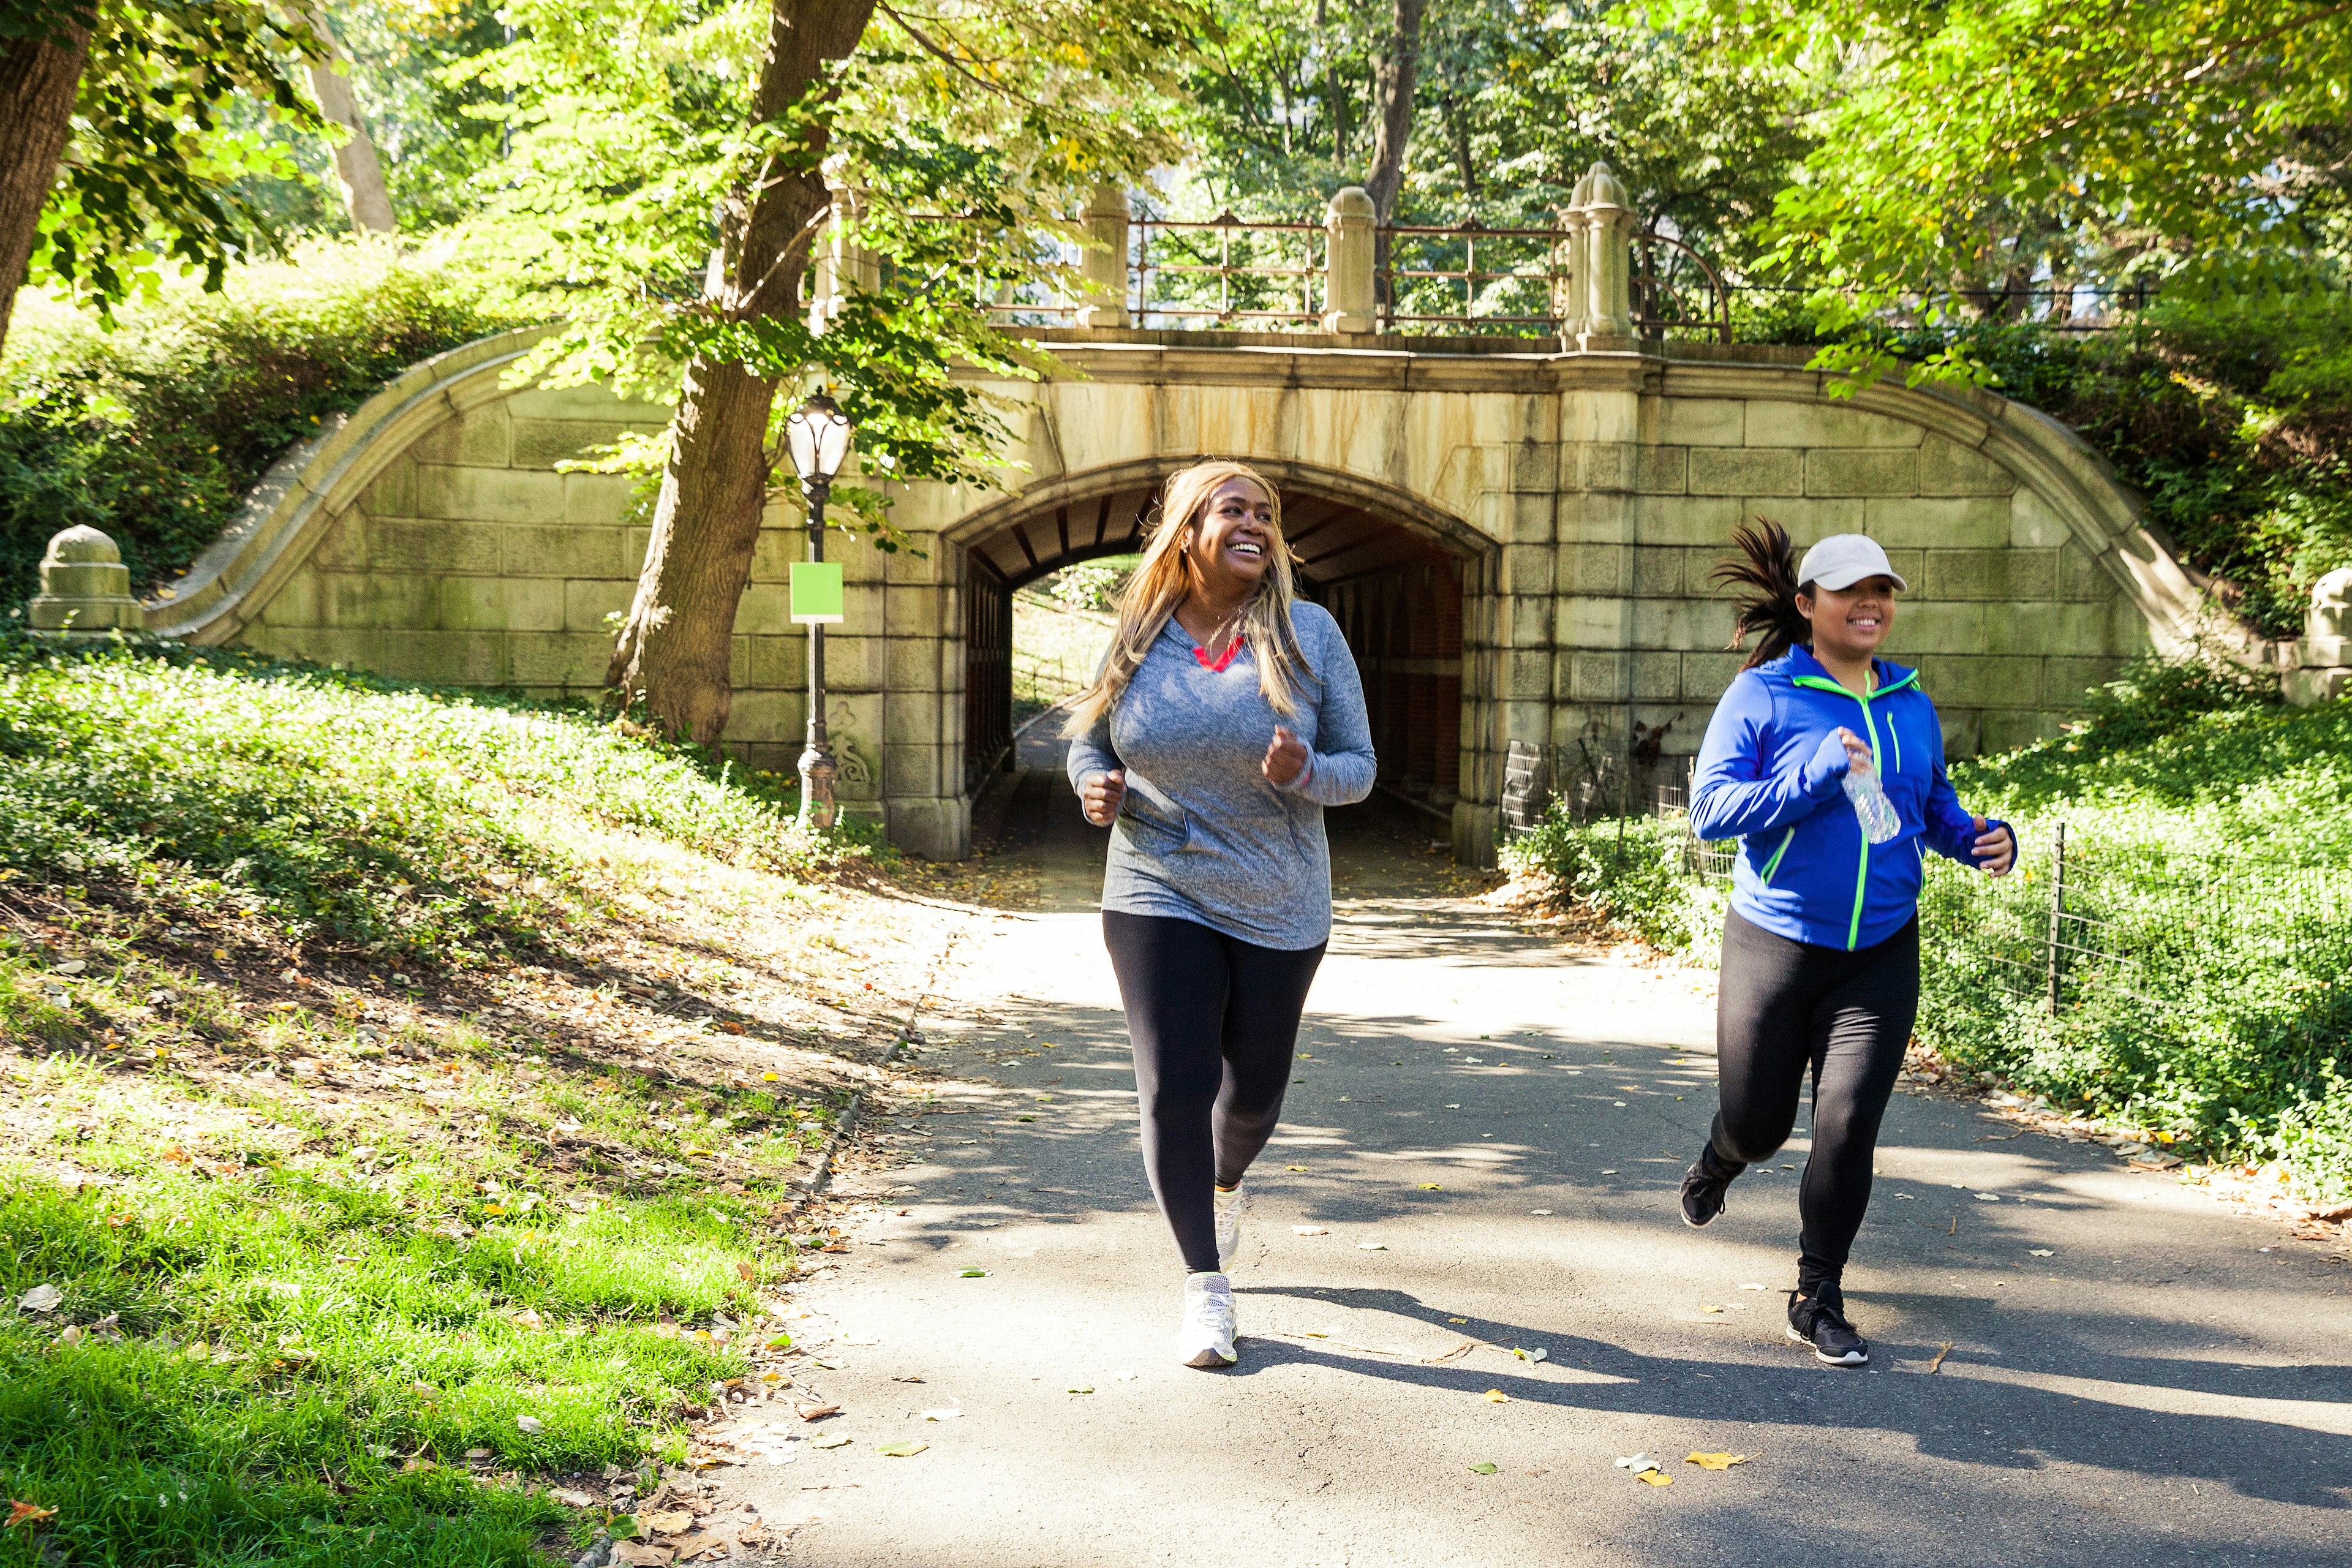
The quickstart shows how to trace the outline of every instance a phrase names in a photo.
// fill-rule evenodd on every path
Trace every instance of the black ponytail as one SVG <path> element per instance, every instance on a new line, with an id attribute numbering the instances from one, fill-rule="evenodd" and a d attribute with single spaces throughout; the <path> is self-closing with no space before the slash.
<path id="1" fill-rule="evenodd" d="M 1780 658 L 1794 645 L 1810 643 L 1812 626 L 1795 601 L 1801 586 L 1797 577 L 1798 554 L 1784 528 L 1761 516 L 1735 527 L 1732 538 L 1741 555 L 1720 563 L 1710 579 L 1746 591 L 1736 595 L 1737 617 L 1734 637 L 1727 647 L 1737 650 L 1751 634 L 1760 634 L 1760 640 L 1741 668 L 1749 669 Z"/>

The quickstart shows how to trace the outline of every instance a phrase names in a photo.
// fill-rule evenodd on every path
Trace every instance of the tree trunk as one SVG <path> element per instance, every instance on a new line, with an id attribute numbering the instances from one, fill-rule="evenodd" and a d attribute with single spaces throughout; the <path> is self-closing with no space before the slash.
<path id="1" fill-rule="evenodd" d="M 1371 169 L 1365 187 L 1375 203 L 1377 220 L 1384 225 L 1390 221 L 1402 184 L 1412 123 L 1421 28 L 1427 0 L 1393 0 L 1392 24 L 1387 47 L 1374 61 L 1374 114 Z"/>
<path id="2" fill-rule="evenodd" d="M 376 150 L 348 79 L 334 68 L 342 53 L 328 26 L 323 5 L 313 5 L 304 18 L 329 52 L 326 58 L 308 62 L 310 85 L 323 115 L 345 130 L 347 138 L 335 153 L 338 177 L 355 233 L 395 234 L 397 227 Z"/>
<path id="3" fill-rule="evenodd" d="M 57 32 L 66 47 L 38 39 L 11 38 L 0 51 L 0 342 L 4 343 L 16 295 L 25 282 L 42 211 L 53 185 L 70 128 L 70 115 L 89 53 L 89 30 L 60 23 Z"/>
<path id="4" fill-rule="evenodd" d="M 758 538 L 769 479 L 764 442 L 777 384 L 737 364 L 698 354 L 688 366 L 641 580 L 608 670 L 607 682 L 630 698 L 642 695 L 654 717 L 673 734 L 709 743 L 722 733 L 730 707 L 731 629 Z M 735 320 L 775 316 L 796 310 L 811 228 L 831 203 L 819 169 L 826 143 L 821 131 L 806 145 L 771 155 L 752 186 L 747 211 L 739 195 L 721 242 L 733 251 L 731 268 L 712 269 L 724 289 L 704 306 Z M 856 49 L 875 0 L 772 0 L 767 47 L 751 114 L 754 123 L 777 120 L 821 79 L 826 66 Z"/>
<path id="5" fill-rule="evenodd" d="M 1402 184 L 1412 123 L 1421 26 L 1427 0 L 1394 0 L 1392 24 L 1386 47 L 1374 60 L 1371 168 L 1365 187 L 1375 204 L 1375 287 L 1385 314 L 1393 316 L 1397 302 L 1391 269 L 1390 237 L 1386 233 Z"/>

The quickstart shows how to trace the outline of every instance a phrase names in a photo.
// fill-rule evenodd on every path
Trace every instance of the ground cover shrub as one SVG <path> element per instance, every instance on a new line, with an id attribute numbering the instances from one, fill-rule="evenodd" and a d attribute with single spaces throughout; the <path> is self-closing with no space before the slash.
<path id="1" fill-rule="evenodd" d="M 1680 819 L 1605 817 L 1579 822 L 1563 801 L 1556 801 L 1533 830 L 1506 844 L 1500 852 L 1503 868 L 1517 879 L 1538 879 L 1549 897 L 1578 900 L 1652 945 L 1711 965 L 1719 949 L 1727 887 L 1693 875 L 1688 829 Z"/>
<path id="2" fill-rule="evenodd" d="M 110 329 L 94 317 L 28 292 L 19 303 L 0 366 L 0 605 L 19 604 L 37 588 L 34 568 L 49 536 L 68 526 L 89 524 L 115 538 L 140 592 L 182 571 L 223 531 L 270 463 L 335 415 L 356 407 L 392 377 L 428 356 L 522 321 L 522 316 L 465 270 L 380 247 L 322 240 L 301 247 L 293 261 L 239 268 L 217 295 L 186 282 L 123 307 Z"/>
<path id="3" fill-rule="evenodd" d="M 0 868 L 160 886 L 189 907 L 231 907 L 274 921 L 291 936 L 457 961 L 530 943 L 578 897 L 583 851 L 567 823 L 642 830 L 705 854 L 786 873 L 808 871 L 857 847 L 798 833 L 784 814 L 780 784 L 697 752 L 626 735 L 583 710 L 424 688 L 171 643 L 101 645 L 73 651 L 21 632 L 0 635 Z"/>
<path id="4" fill-rule="evenodd" d="M 2281 1162 L 2321 1195 L 2352 1194 L 2352 703 L 2286 708 L 2263 683 L 2233 672 L 2147 662 L 2096 695 L 2088 721 L 2072 733 L 1955 767 L 1955 784 L 1971 806 L 2017 820 L 2029 852 L 2020 875 L 2004 884 L 1943 869 L 1932 874 L 1922 913 L 1928 954 L 1920 1037 L 1956 1060 L 2067 1105 L 2210 1156 Z M 2063 820 L 2068 842 L 2058 1011 L 2049 1009 L 2050 846 Z"/>
<path id="5" fill-rule="evenodd" d="M 528 1564 L 581 1544 L 615 1509 L 551 1500 L 543 1483 L 688 1458 L 714 1383 L 756 1388 L 780 1335 L 773 1291 L 811 1237 L 785 1234 L 797 1173 L 835 1131 L 846 1092 L 811 1037 L 751 1009 L 763 974 L 792 992 L 873 990 L 831 973 L 853 962 L 814 873 L 854 853 L 793 834 L 778 783 L 572 710 L 399 685 L 221 651 L 125 643 L 69 649 L 18 634 L 0 637 L 0 1122 L 11 1131 L 0 1183 L 0 1494 L 56 1513 L 0 1534 L 0 1565 L 94 1562 Z"/>
<path id="6" fill-rule="evenodd" d="M 2284 1165 L 2317 1196 L 2352 1197 L 2352 701 L 2296 710 L 2278 701 L 2275 682 L 2224 665 L 2145 659 L 2089 697 L 2085 719 L 2067 733 L 2009 752 L 1956 763 L 1952 779 L 1964 805 L 2017 825 L 2025 854 L 2014 875 L 1996 881 L 1930 856 L 1922 900 L 1923 1004 L 1916 1036 L 1956 1065 L 2193 1155 Z M 1717 962 L 1727 863 L 1691 842 L 1683 819 L 1576 822 L 1558 806 L 1534 831 L 1504 847 L 1506 866 L 1593 909 L 1645 942 L 1706 965 Z M 2067 847 L 2057 1011 L 2049 1005 L 2052 847 L 2063 821 Z"/>

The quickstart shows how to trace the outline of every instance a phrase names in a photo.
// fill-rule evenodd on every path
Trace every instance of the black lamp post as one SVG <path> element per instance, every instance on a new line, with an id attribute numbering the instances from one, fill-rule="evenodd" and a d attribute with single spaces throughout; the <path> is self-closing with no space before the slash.
<path id="1" fill-rule="evenodd" d="M 800 478 L 808 507 L 809 562 L 819 564 L 824 561 L 824 510 L 832 482 L 846 459 L 855 428 L 833 399 L 820 390 L 786 418 L 785 434 L 789 455 Z M 798 822 L 806 826 L 830 827 L 836 818 L 835 786 L 837 772 L 824 719 L 824 623 L 813 619 L 808 626 L 809 702 L 805 747 L 798 761 L 801 792 Z"/>

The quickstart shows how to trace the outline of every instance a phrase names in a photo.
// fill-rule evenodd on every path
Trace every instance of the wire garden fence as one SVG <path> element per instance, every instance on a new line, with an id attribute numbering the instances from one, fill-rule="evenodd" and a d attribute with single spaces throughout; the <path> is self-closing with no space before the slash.
<path id="1" fill-rule="evenodd" d="M 2268 846 L 2218 847 L 2153 837 L 2142 826 L 2093 811 L 2079 819 L 2016 819 L 2021 859 L 2009 877 L 1990 879 L 1929 853 L 1920 899 L 1925 1006 L 1922 1031 L 1983 1047 L 2029 1037 L 2038 1049 L 2132 1052 L 2161 1038 L 2203 1037 L 2203 1048 L 2273 1061 L 2315 1063 L 2343 1048 L 2352 994 L 2352 868 L 2283 863 Z M 1703 841 L 1688 829 L 1688 785 L 1662 785 L 1656 794 L 1659 822 L 1677 826 L 1679 872 L 1695 884 L 1729 884 L 1739 844 Z"/>

